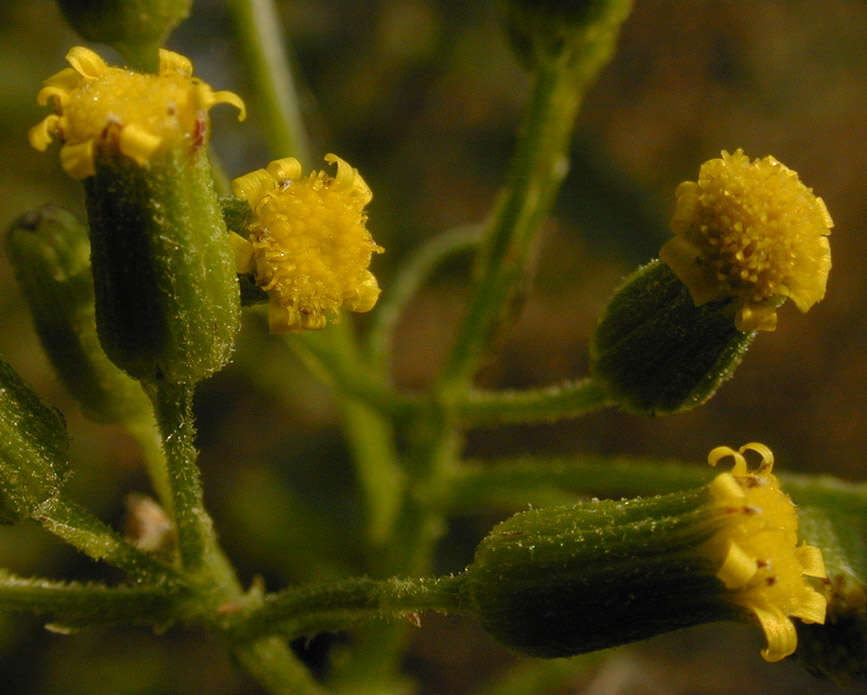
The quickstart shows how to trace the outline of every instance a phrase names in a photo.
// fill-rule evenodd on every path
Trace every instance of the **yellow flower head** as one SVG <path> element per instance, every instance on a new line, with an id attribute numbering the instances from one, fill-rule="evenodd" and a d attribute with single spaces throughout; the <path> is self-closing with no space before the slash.
<path id="1" fill-rule="evenodd" d="M 821 549 L 806 545 L 797 546 L 797 516 L 793 503 L 781 490 L 778 479 L 772 474 L 773 454 L 764 444 L 750 443 L 736 451 L 723 445 L 709 452 L 708 461 L 712 466 L 727 458 L 735 460 L 732 470 L 717 476 L 710 485 L 711 504 L 723 519 L 723 524 L 706 546 L 706 552 L 720 565 L 716 575 L 732 593 L 730 599 L 736 605 L 752 613 L 761 625 L 767 640 L 767 647 L 761 654 L 766 661 L 778 661 L 793 653 L 797 645 L 797 634 L 791 618 L 795 617 L 810 623 L 825 623 L 826 599 L 810 585 L 804 577 L 826 578 Z M 744 455 L 748 450 L 762 457 L 757 469 L 749 470 Z"/>
<path id="2" fill-rule="evenodd" d="M 676 206 L 671 225 L 675 236 L 661 248 L 660 257 L 688 288 L 696 305 L 731 297 L 735 298 L 739 309 L 734 323 L 739 330 L 775 330 L 776 308 L 781 298 L 789 297 L 803 313 L 824 296 L 831 261 L 828 235 L 833 224 L 824 202 L 799 180 L 798 175 L 770 156 L 752 162 L 739 148 L 733 155 L 723 150 L 722 158 L 709 160 L 702 165 L 697 182 L 682 182 L 676 190 Z"/>
<path id="3" fill-rule="evenodd" d="M 192 64 L 185 56 L 160 49 L 158 74 L 141 74 L 123 68 L 109 67 L 95 52 L 83 47 L 73 47 L 66 56 L 71 66 L 46 79 L 36 99 L 41 106 L 53 102 L 55 112 L 29 130 L 29 141 L 36 150 L 44 151 L 55 136 L 63 143 L 60 153 L 61 164 L 67 173 L 75 179 L 82 179 L 95 174 L 94 156 L 96 148 L 112 147 L 144 167 L 162 148 L 182 146 L 197 149 L 204 144 L 208 129 L 207 112 L 214 104 L 229 103 L 240 109 L 239 121 L 245 117 L 244 103 L 236 94 L 226 91 L 213 92 L 207 84 L 192 76 Z"/>
<path id="4" fill-rule="evenodd" d="M 384 251 L 373 240 L 365 225 L 367 218 L 364 209 L 373 196 L 357 170 L 335 155 L 327 154 L 325 160 L 338 166 L 334 177 L 322 171 L 315 171 L 303 178 L 300 163 L 293 157 L 270 162 L 266 170 L 258 170 L 234 180 L 232 185 L 235 195 L 249 204 L 253 216 L 246 229 L 249 241 L 234 235 L 239 273 L 254 273 L 256 283 L 270 295 L 269 323 L 272 333 L 324 328 L 329 319 L 336 319 L 341 306 L 356 312 L 367 312 L 376 304 L 380 291 L 376 279 L 368 269 L 373 254 Z"/>

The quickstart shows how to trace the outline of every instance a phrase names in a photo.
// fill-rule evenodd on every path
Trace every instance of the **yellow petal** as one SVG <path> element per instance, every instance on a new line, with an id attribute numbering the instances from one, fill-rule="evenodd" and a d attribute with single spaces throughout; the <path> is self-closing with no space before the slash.
<path id="1" fill-rule="evenodd" d="M 56 99 L 59 104 L 63 106 L 67 103 L 69 96 L 69 92 L 74 89 L 81 83 L 82 79 L 78 72 L 72 68 L 65 68 L 43 82 L 43 87 L 37 95 L 37 103 L 42 106 L 47 105 L 49 101 L 52 97 Z"/>
<path id="2" fill-rule="evenodd" d="M 65 57 L 75 71 L 87 79 L 94 79 L 107 71 L 108 67 L 101 57 L 93 51 L 84 47 L 79 46 L 71 48 Z"/>
<path id="3" fill-rule="evenodd" d="M 160 145 L 163 139 L 149 132 L 135 123 L 124 126 L 121 130 L 119 137 L 119 147 L 121 152 L 132 159 L 141 166 L 145 166 L 154 152 Z"/>
<path id="4" fill-rule="evenodd" d="M 789 613 L 794 617 L 800 618 L 804 623 L 813 623 L 824 624 L 826 616 L 827 604 L 825 597 L 816 591 L 811 589 L 802 595 L 800 605 Z"/>
<path id="5" fill-rule="evenodd" d="M 746 585 L 758 570 L 757 561 L 743 550 L 733 541 L 729 546 L 727 554 L 721 566 L 716 575 L 725 585 L 729 589 L 737 589 Z"/>
<path id="6" fill-rule="evenodd" d="M 240 199 L 247 201 L 251 208 L 254 208 L 264 195 L 276 188 L 274 178 L 263 169 L 259 169 L 237 178 L 232 181 L 232 189 L 235 196 Z"/>
<path id="7" fill-rule="evenodd" d="M 765 634 L 767 641 L 767 648 L 761 651 L 761 655 L 767 662 L 776 662 L 781 660 L 793 653 L 797 646 L 797 635 L 794 625 L 791 620 L 778 609 L 767 609 L 752 607 L 751 611 L 758 620 Z"/>
<path id="8" fill-rule="evenodd" d="M 278 182 L 283 182 L 289 180 L 297 180 L 301 177 L 302 171 L 302 166 L 296 158 L 290 157 L 272 161 L 268 165 L 266 170 L 273 179 Z"/>
<path id="9" fill-rule="evenodd" d="M 79 180 L 95 174 L 93 148 L 93 140 L 88 140 L 87 142 L 78 144 L 68 144 L 63 146 L 60 151 L 60 159 L 62 167 L 73 179 Z"/>
<path id="10" fill-rule="evenodd" d="M 236 93 L 226 90 L 221 90 L 212 93 L 213 104 L 227 103 L 234 106 L 239 110 L 238 121 L 244 121 L 246 117 L 246 107 L 244 102 Z"/>
<path id="11" fill-rule="evenodd" d="M 821 578 L 827 578 L 827 574 L 821 550 L 817 547 L 804 544 L 795 549 L 796 557 L 801 566 L 802 574 L 812 577 Z"/>
<path id="12" fill-rule="evenodd" d="M 39 151 L 44 151 L 53 140 L 53 136 L 57 131 L 57 127 L 61 120 L 60 116 L 52 114 L 33 127 L 28 132 L 28 139 L 32 147 Z"/>
<path id="13" fill-rule="evenodd" d="M 777 315 L 776 308 L 772 306 L 760 305 L 745 305 L 738 312 L 735 319 L 735 326 L 739 331 L 748 332 L 755 330 L 772 331 L 776 330 L 777 320 Z"/>
<path id="14" fill-rule="evenodd" d="M 159 49 L 159 74 L 163 75 L 166 74 L 177 73 L 186 77 L 191 77 L 193 73 L 193 67 L 191 61 L 184 56 L 175 52 L 164 49 Z"/>

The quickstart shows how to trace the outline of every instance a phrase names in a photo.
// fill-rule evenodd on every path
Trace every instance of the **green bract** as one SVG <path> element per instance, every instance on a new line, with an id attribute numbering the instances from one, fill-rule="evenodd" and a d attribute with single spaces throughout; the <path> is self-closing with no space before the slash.
<path id="1" fill-rule="evenodd" d="M 594 378 L 605 384 L 611 398 L 625 411 L 649 414 L 670 414 L 695 408 L 712 396 L 723 381 L 729 378 L 752 342 L 756 331 L 744 333 L 734 328 L 734 305 L 728 300 L 707 303 L 696 307 L 686 287 L 663 262 L 653 261 L 626 278 L 612 298 L 598 323 L 591 342 L 591 368 Z"/>
<path id="2" fill-rule="evenodd" d="M 64 419 L 58 411 L 43 404 L 37 396 L 5 361 L 0 360 L 0 523 L 11 523 L 29 518 L 41 503 L 59 494 L 64 476 L 68 468 L 68 439 Z"/>
<path id="3" fill-rule="evenodd" d="M 148 382 L 195 383 L 211 375 L 229 362 L 239 325 L 240 301 L 233 253 L 210 176 L 210 165 L 205 147 L 193 152 L 171 148 L 145 168 L 119 154 L 106 154 L 97 158 L 95 175 L 85 179 L 87 211 L 90 225 L 97 322 L 101 342 L 110 359 L 133 376 Z"/>
<path id="4" fill-rule="evenodd" d="M 59 377 L 79 402 L 87 417 L 102 422 L 127 422 L 147 416 L 150 411 L 150 404 L 139 384 L 125 374 L 108 359 L 100 346 L 96 329 L 93 284 L 87 228 L 70 213 L 56 206 L 44 206 L 25 215 L 12 225 L 6 240 L 6 250 L 15 270 L 18 282 L 29 305 L 37 332 L 44 348 Z"/>

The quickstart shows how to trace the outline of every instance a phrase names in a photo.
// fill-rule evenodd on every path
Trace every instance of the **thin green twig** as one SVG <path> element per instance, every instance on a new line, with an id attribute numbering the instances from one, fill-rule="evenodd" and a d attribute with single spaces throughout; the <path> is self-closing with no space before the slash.
<path id="1" fill-rule="evenodd" d="M 286 47 L 282 35 L 282 26 L 273 0 L 228 0 L 227 4 L 234 22 L 262 116 L 262 122 L 272 154 L 277 157 L 295 156 L 303 163 L 309 163 L 310 152 Z"/>
<path id="2" fill-rule="evenodd" d="M 611 405 L 604 386 L 589 378 L 583 380 L 564 383 L 536 389 L 492 391 L 471 390 L 455 406 L 462 425 L 492 425 L 514 423 L 528 424 L 539 422 L 554 422 L 559 420 L 578 417 Z"/>
<path id="3" fill-rule="evenodd" d="M 333 583 L 291 588 L 265 597 L 264 604 L 238 619 L 235 631 L 246 638 L 278 633 L 294 637 L 347 627 L 363 621 L 414 618 L 416 613 L 431 611 L 453 614 L 465 613 L 466 609 L 461 602 L 462 575 L 435 578 L 374 580 L 367 578 L 355 578 Z"/>
<path id="4" fill-rule="evenodd" d="M 156 583 L 177 584 L 181 582 L 180 576 L 173 568 L 163 563 L 155 557 L 136 548 L 91 513 L 73 502 L 56 496 L 45 501 L 35 511 L 33 516 L 46 530 L 62 539 L 86 555 L 97 561 L 104 561 L 123 570 L 137 581 Z"/>
<path id="5" fill-rule="evenodd" d="M 2 571 L 0 575 L 0 610 L 32 613 L 47 616 L 69 627 L 80 627 L 92 625 L 133 624 L 165 625 L 170 621 L 176 596 L 171 587 L 164 585 L 142 585 L 110 586 L 99 583 L 62 582 L 39 578 L 24 578 Z"/>

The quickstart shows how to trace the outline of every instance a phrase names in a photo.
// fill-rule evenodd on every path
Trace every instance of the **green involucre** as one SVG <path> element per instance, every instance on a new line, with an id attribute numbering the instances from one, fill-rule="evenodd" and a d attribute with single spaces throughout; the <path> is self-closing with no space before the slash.
<path id="1" fill-rule="evenodd" d="M 229 363 L 240 321 L 240 298 L 233 253 L 210 174 L 210 167 L 204 146 L 193 152 L 180 147 L 170 149 L 143 167 L 119 154 L 101 154 L 96 161 L 96 174 L 84 180 L 90 229 L 98 332 L 106 355 L 131 375 L 146 382 L 191 383 L 200 382 Z"/>
<path id="2" fill-rule="evenodd" d="M 642 267 L 626 278 L 612 298 L 599 321 L 591 341 L 591 370 L 595 379 L 605 384 L 612 400 L 626 411 L 653 415 L 674 413 L 689 410 L 708 400 L 733 373 L 754 339 L 755 331 L 744 333 L 734 327 L 734 306 L 728 301 L 712 302 L 696 307 L 687 289 L 665 264 L 657 260 Z"/>
<path id="3" fill-rule="evenodd" d="M 732 617 L 735 611 L 723 601 L 724 586 L 715 576 L 709 561 L 697 549 L 713 532 L 713 524 L 703 504 L 707 501 L 706 489 L 701 489 L 646 499 L 596 501 L 522 512 L 495 527 L 477 548 L 475 560 L 466 573 L 464 590 L 468 606 L 479 618 L 484 627 L 507 646 L 532 656 L 561 657 L 609 647 L 690 625 Z"/>

